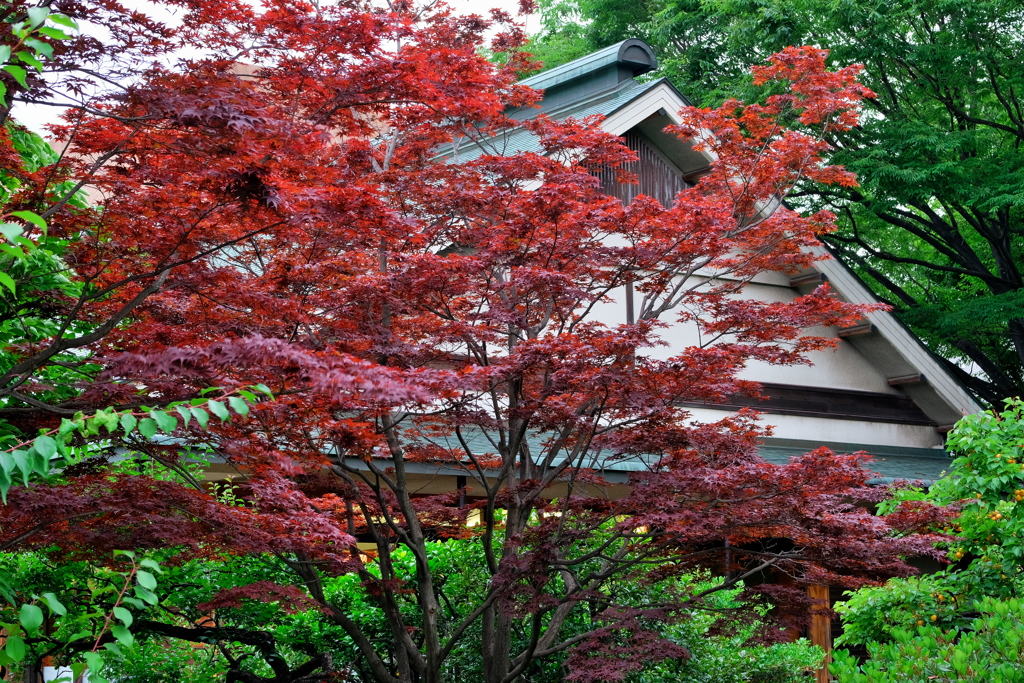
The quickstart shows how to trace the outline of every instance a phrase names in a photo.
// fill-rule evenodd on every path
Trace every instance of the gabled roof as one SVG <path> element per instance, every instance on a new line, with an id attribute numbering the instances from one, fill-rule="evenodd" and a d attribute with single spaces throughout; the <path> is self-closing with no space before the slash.
<path id="1" fill-rule="evenodd" d="M 691 103 L 665 78 L 640 83 L 635 77 L 655 69 L 657 62 L 650 47 L 638 40 L 627 40 L 520 82 L 544 92 L 538 107 L 513 109 L 505 113 L 515 120 L 525 120 L 542 114 L 558 120 L 603 115 L 603 129 L 617 135 L 639 130 L 685 177 L 701 174 L 711 160 L 708 155 L 694 151 L 687 142 L 662 132 L 667 125 L 680 122 L 678 111 Z M 964 415 L 978 412 L 983 408 L 922 342 L 891 313 L 875 310 L 858 329 L 840 331 L 839 336 L 854 347 L 864 359 L 913 402 L 941 431 Z M 828 445 L 841 453 L 864 449 L 877 457 L 872 467 L 886 479 L 928 480 L 938 478 L 951 460 L 941 447 L 926 448 L 897 445 L 900 441 L 853 443 L 823 443 L 819 434 L 808 435 L 814 440 L 767 438 L 761 452 L 769 462 L 780 462 L 819 445 Z M 812 269 L 789 282 L 796 297 L 799 287 L 812 287 L 826 279 L 838 297 L 851 303 L 874 304 L 879 302 L 869 288 L 842 262 L 829 257 L 815 263 Z M 541 151 L 537 137 L 522 128 L 515 128 L 498 137 L 481 140 L 463 139 L 444 154 L 462 161 L 484 154 L 509 154 Z M 618 472 L 644 465 L 612 460 L 602 466 Z M 825 246 L 819 246 L 820 255 L 828 255 Z"/>
<path id="2" fill-rule="evenodd" d="M 614 86 L 577 99 L 565 101 L 559 106 L 536 109 L 521 109 L 513 111 L 510 116 L 524 120 L 543 114 L 557 120 L 569 118 L 581 119 L 588 116 L 598 115 L 608 117 L 633 104 L 639 99 L 661 87 L 675 88 L 664 78 L 647 83 L 642 83 L 629 79 Z M 541 148 L 538 137 L 524 128 L 515 128 L 500 136 L 479 140 L 464 139 L 457 144 L 459 161 L 467 161 L 484 154 L 494 154 L 511 155 L 523 152 L 540 152 Z"/>

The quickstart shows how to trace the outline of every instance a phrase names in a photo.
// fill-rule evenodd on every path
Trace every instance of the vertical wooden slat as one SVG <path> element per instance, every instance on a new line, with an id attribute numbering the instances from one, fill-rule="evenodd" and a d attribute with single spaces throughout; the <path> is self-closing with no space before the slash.
<path id="1" fill-rule="evenodd" d="M 595 175 L 601 180 L 603 192 L 620 199 L 626 206 L 641 193 L 654 198 L 665 207 L 672 207 L 676 194 L 689 186 L 674 169 L 669 166 L 658 154 L 644 136 L 635 131 L 628 131 L 624 137 L 625 144 L 638 155 L 638 161 L 625 165 L 623 169 L 637 175 L 638 184 L 621 184 L 615 181 L 616 172 L 606 168 Z"/>
<path id="2" fill-rule="evenodd" d="M 810 639 L 812 643 L 823 648 L 826 654 L 822 666 L 816 672 L 816 683 L 828 683 L 830 679 L 828 672 L 828 665 L 832 661 L 831 652 L 832 648 L 831 621 L 828 610 L 831 606 L 829 596 L 829 587 L 822 585 L 809 585 L 807 589 L 808 595 L 814 602 L 811 611 Z"/>

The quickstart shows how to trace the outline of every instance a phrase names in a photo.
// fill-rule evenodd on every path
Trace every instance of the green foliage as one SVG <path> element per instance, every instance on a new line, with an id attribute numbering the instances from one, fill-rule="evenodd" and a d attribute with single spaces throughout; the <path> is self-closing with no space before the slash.
<path id="1" fill-rule="evenodd" d="M 901 502 L 928 501 L 941 505 L 960 505 L 960 514 L 944 530 L 952 536 L 947 544 L 951 567 L 931 575 L 891 580 L 883 586 L 863 588 L 835 607 L 843 617 L 844 634 L 836 642 L 867 644 L 873 658 L 860 675 L 849 657 L 837 659 L 846 681 L 928 680 L 931 675 L 941 676 L 938 680 L 1023 680 L 1004 673 L 1006 666 L 1019 671 L 1020 646 L 1012 644 L 1024 634 L 1020 599 L 1024 592 L 1024 553 L 1021 546 L 1024 522 L 1024 400 L 1007 400 L 1003 411 L 992 410 L 963 418 L 948 437 L 949 447 L 958 454 L 947 476 L 935 483 L 928 492 L 913 488 L 902 490 L 882 507 L 883 514 Z M 957 660 L 970 667 L 970 674 L 957 669 L 952 674 L 946 664 Z M 862 678 L 884 672 L 891 678 Z M 1013 641 L 1008 645 L 998 641 L 1004 637 Z"/>
<path id="2" fill-rule="evenodd" d="M 111 657 L 139 665 L 146 655 L 131 656 L 136 640 L 132 627 L 138 613 L 151 611 L 159 602 L 157 575 L 164 571 L 151 556 L 137 560 L 134 552 L 121 550 L 114 552 L 115 560 L 128 561 L 130 568 L 121 569 L 82 563 L 58 563 L 55 569 L 37 555 L 22 553 L 0 557 L 0 595 L 7 604 L 0 606 L 0 628 L 8 629 L 5 649 L 0 650 L 0 666 L 16 666 L 47 654 L 64 660 L 76 677 L 88 667 L 92 683 L 105 683 L 108 679 L 98 673 L 109 665 Z M 52 482 L 60 477 L 64 467 L 85 461 L 104 447 L 101 441 L 81 437 L 98 437 L 103 432 L 151 439 L 159 432 L 169 435 L 179 426 L 178 419 L 164 411 L 144 407 L 134 412 L 119 412 L 109 407 L 90 416 L 76 415 L 74 419 L 63 419 L 60 426 L 0 453 L 0 496 L 5 501 L 11 487 L 20 484 L 26 486 L 37 480 Z M 167 406 L 187 420 L 214 402 L 219 404 L 225 421 L 232 418 L 227 408 L 212 399 L 196 399 Z M 232 411 L 245 416 L 250 410 L 245 400 L 256 402 L 256 394 L 244 388 L 228 401 Z M 147 460 L 145 473 L 153 478 L 181 479 L 181 469 L 167 469 Z M 110 466 L 110 472 L 135 470 L 143 466 L 129 456 Z M 40 630 L 45 618 L 41 604 L 47 607 L 50 622 L 45 633 Z M 251 389 L 272 397 L 268 388 L 259 384 Z M 201 472 L 191 472 L 193 478 Z"/>
<path id="3" fill-rule="evenodd" d="M 892 580 L 883 587 L 864 588 L 836 608 L 844 615 L 843 643 L 863 643 L 890 640 L 894 630 L 912 628 L 919 620 L 947 627 L 965 627 L 973 618 L 976 602 L 984 597 L 1012 598 L 1024 595 L 1024 550 L 1021 545 L 1024 529 L 1024 401 L 1018 399 L 1007 401 L 1002 412 L 992 410 L 963 418 L 948 436 L 949 447 L 958 454 L 948 473 L 927 491 L 913 488 L 901 490 L 879 510 L 885 514 L 901 502 L 922 500 L 941 505 L 961 505 L 960 515 L 944 530 L 952 536 L 947 548 L 953 567 L 928 576 Z"/>
<path id="4" fill-rule="evenodd" d="M 10 31 L 16 42 L 12 45 L 0 45 L 0 69 L 10 74 L 21 87 L 27 88 L 27 69 L 41 73 L 44 68 L 43 60 L 53 58 L 53 45 L 45 39 L 56 40 L 66 40 L 72 37 L 60 27 L 78 30 L 77 24 L 67 16 L 52 12 L 48 6 L 41 5 L 28 7 L 24 14 L 12 14 L 5 20 L 10 26 Z M 0 101 L 9 107 L 6 85 L 0 82 Z"/>
<path id="5" fill-rule="evenodd" d="M 685 618 L 658 627 L 664 636 L 688 649 L 692 658 L 653 665 L 627 679 L 630 683 L 658 683 L 669 680 L 685 680 L 697 683 L 796 683 L 821 662 L 822 652 L 805 641 L 765 646 L 750 643 L 760 622 L 736 619 L 741 610 L 740 587 L 708 596 L 700 608 L 686 614 Z M 237 605 L 216 609 L 216 622 L 222 628 L 255 629 L 272 632 L 280 655 L 293 667 L 316 652 L 330 652 L 337 668 L 357 667 L 360 659 L 356 645 L 343 630 L 312 609 L 293 611 L 278 601 L 241 600 Z M 221 592 L 267 580 L 288 586 L 296 576 L 277 557 L 230 557 L 215 561 L 194 561 L 179 565 L 165 560 L 161 586 L 173 587 L 159 593 L 164 616 L 176 613 L 175 624 L 195 624 L 209 617 L 209 612 L 197 608 Z M 135 647 L 107 665 L 106 674 L 111 681 L 161 681 L 161 673 L 176 667 L 182 681 L 213 680 L 228 664 L 213 646 L 185 647 L 153 633 L 140 633 Z M 428 543 L 429 562 L 442 589 L 444 629 L 454 629 L 465 612 L 486 589 L 484 560 L 479 543 L 458 539 Z M 326 600 L 359 624 L 369 638 L 392 638 L 388 623 L 377 602 L 361 588 L 364 579 L 353 573 L 324 580 Z M 454 683 L 478 683 L 483 675 L 479 633 L 470 633 L 446 663 L 445 679 Z M 638 601 L 650 599 L 651 591 L 699 591 L 710 586 L 695 576 L 691 582 L 675 581 L 651 589 L 638 583 L 621 583 L 612 588 L 620 599 L 634 592 Z M 254 675 L 272 675 L 250 644 L 221 642 L 234 659 L 247 657 L 247 667 Z M 557 660 L 528 670 L 521 679 L 530 683 L 562 683 L 566 673 Z M 397 548 L 393 556 L 398 583 L 414 581 L 415 563 L 412 554 Z M 582 611 L 568 627 L 570 634 L 589 631 L 596 613 Z M 418 608 L 413 599 L 402 602 L 403 614 L 414 624 Z M 166 652 L 160 663 L 145 660 L 148 652 Z M 379 568 L 373 563 L 366 566 L 371 573 L 379 576 Z M 527 635 L 516 628 L 512 638 L 521 639 Z"/>
<path id="6" fill-rule="evenodd" d="M 105 670 L 110 663 L 124 657 L 136 647 L 132 627 L 138 617 L 152 612 L 158 601 L 154 591 L 157 587 L 156 575 L 163 572 L 160 564 L 150 557 L 140 559 L 131 551 L 116 551 L 109 566 L 99 566 L 82 563 L 62 563 L 54 566 L 42 555 L 26 553 L 0 555 L 0 590 L 6 602 L 0 602 L 0 625 L 8 634 L 5 647 L 0 652 L 0 665 L 16 670 L 45 656 L 54 656 L 59 664 L 70 669 L 76 679 L 87 667 L 90 682 L 106 683 Z"/>
<path id="7" fill-rule="evenodd" d="M 5 239 L 0 244 L 0 374 L 10 369 L 21 357 L 18 350 L 26 345 L 41 343 L 59 333 L 64 320 L 60 313 L 83 294 L 82 284 L 76 281 L 63 259 L 69 240 L 56 238 L 48 234 L 45 221 L 32 211 L 14 211 L 5 215 L 0 227 Z M 96 369 L 85 356 L 66 353 L 59 356 L 60 363 L 47 366 L 38 377 L 43 390 L 34 392 L 36 399 L 61 403 L 78 394 L 77 383 L 92 376 Z M 29 174 L 56 162 L 58 156 L 41 137 L 9 121 L 6 131 L 21 160 L 23 173 Z M 0 201 L 7 205 L 25 188 L 23 179 L 13 174 L 0 173 Z M 76 191 L 69 181 L 53 185 L 52 192 L 55 197 L 71 196 L 66 204 L 77 210 L 85 209 L 84 194 Z M 73 322 L 62 334 L 76 336 L 87 333 L 91 327 L 80 322 Z M 0 437 L 17 435 L 18 431 L 4 420 L 0 420 Z M 0 400 L 0 409 L 10 404 L 9 397 Z"/>
<path id="8" fill-rule="evenodd" d="M 809 673 L 821 665 L 823 654 L 821 649 L 802 639 L 794 642 L 755 646 L 751 641 L 759 625 L 757 621 L 744 624 L 734 623 L 732 629 L 721 627 L 729 625 L 729 614 L 741 607 L 739 588 L 710 596 L 708 607 L 714 611 L 696 611 L 684 620 L 665 627 L 664 632 L 669 639 L 687 648 L 691 655 L 689 660 L 669 660 L 651 666 L 646 670 L 627 679 L 631 683 L 663 683 L 667 681 L 682 680 L 698 683 L 795 683 L 808 680 Z"/>
<path id="9" fill-rule="evenodd" d="M 949 630 L 931 625 L 892 631 L 892 642 L 868 644 L 869 660 L 863 664 L 844 651 L 837 651 L 830 670 L 840 683 L 1017 683 L 1024 681 L 1024 603 L 1015 599 L 1003 601 L 987 598 L 977 605 L 980 615 L 970 623 L 969 628 Z"/>
<path id="10" fill-rule="evenodd" d="M 46 431 L 30 441 L 19 442 L 15 437 L 0 438 L 0 447 L 7 446 L 6 450 L 0 452 L 0 500 L 6 502 L 8 492 L 19 480 L 25 487 L 34 479 L 49 481 L 59 476 L 64 467 L 78 463 L 92 457 L 104 447 L 103 442 L 95 439 L 85 440 L 79 437 L 99 437 L 104 430 L 108 435 L 120 433 L 127 438 L 139 436 L 146 440 L 152 439 L 159 433 L 170 435 L 179 427 L 178 419 L 164 410 L 143 407 L 133 411 L 117 411 L 112 408 L 102 409 L 89 416 L 79 413 L 73 419 L 63 418 L 59 427 Z M 191 416 L 205 429 L 207 422 L 199 417 L 208 409 L 224 421 L 231 419 L 228 408 L 217 400 L 198 398 L 188 402 L 176 402 L 168 405 L 166 410 L 173 410 L 181 416 L 186 425 Z M 231 396 L 230 407 L 239 415 L 248 415 L 249 407 L 240 396 Z M 262 384 L 250 388 L 272 397 L 269 389 Z M 257 396 L 251 391 L 243 389 L 237 392 L 254 401 Z"/>

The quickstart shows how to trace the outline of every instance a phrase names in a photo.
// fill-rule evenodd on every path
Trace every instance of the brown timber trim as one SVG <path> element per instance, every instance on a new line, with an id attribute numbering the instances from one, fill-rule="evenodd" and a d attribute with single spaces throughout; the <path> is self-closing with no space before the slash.
<path id="1" fill-rule="evenodd" d="M 822 273 L 813 273 L 806 275 L 797 277 L 789 280 L 789 286 L 795 288 L 808 285 L 818 285 L 827 282 L 828 280 L 827 276 Z"/>
<path id="2" fill-rule="evenodd" d="M 811 585 L 807 587 L 808 596 L 816 603 L 811 607 L 809 636 L 812 644 L 817 645 L 825 651 L 825 657 L 821 667 L 815 671 L 816 683 L 828 683 L 830 679 L 828 671 L 828 666 L 832 659 L 831 653 L 832 649 L 831 620 L 829 612 L 831 605 L 829 594 L 829 587 L 824 585 Z"/>
<path id="3" fill-rule="evenodd" d="M 905 385 L 926 383 L 926 377 L 922 374 L 919 373 L 913 374 L 888 378 L 887 382 L 889 386 L 896 386 Z"/>
<path id="4" fill-rule="evenodd" d="M 847 420 L 928 426 L 937 426 L 908 396 L 895 394 L 792 385 L 763 383 L 761 392 L 766 398 L 762 400 L 742 395 L 733 395 L 723 403 L 681 402 L 679 405 L 734 411 L 744 407 L 751 407 L 766 413 Z"/>
<path id="5" fill-rule="evenodd" d="M 837 334 L 838 337 L 845 338 L 875 333 L 877 330 L 876 326 L 870 323 L 864 323 L 854 326 L 840 329 Z"/>
<path id="6" fill-rule="evenodd" d="M 683 179 L 689 184 L 694 185 L 698 182 L 700 178 L 706 175 L 712 170 L 710 164 L 702 167 L 684 172 Z"/>

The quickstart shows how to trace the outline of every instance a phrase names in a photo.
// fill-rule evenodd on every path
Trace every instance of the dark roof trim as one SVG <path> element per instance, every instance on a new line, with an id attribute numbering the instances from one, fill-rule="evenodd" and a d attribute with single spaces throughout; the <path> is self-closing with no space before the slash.
<path id="1" fill-rule="evenodd" d="M 643 41 L 636 39 L 629 39 L 523 80 L 519 83 L 535 89 L 547 90 L 594 74 L 610 66 L 616 65 L 626 67 L 631 73 L 631 78 L 653 70 L 657 67 L 657 61 L 652 48 Z"/>

